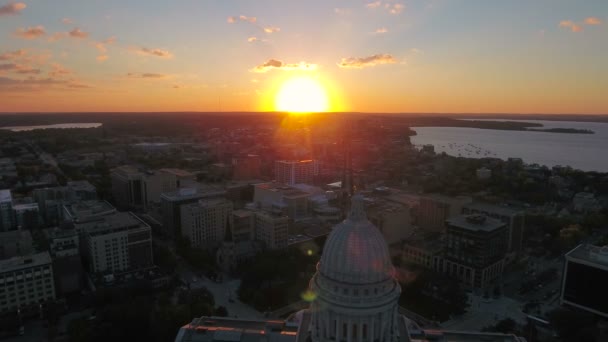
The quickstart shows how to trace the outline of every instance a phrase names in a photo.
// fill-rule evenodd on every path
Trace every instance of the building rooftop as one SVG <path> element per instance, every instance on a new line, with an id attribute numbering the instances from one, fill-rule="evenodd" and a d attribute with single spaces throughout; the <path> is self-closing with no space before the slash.
<path id="1" fill-rule="evenodd" d="M 255 184 L 255 187 L 261 189 L 274 192 L 280 192 L 284 197 L 289 198 L 295 198 L 300 197 L 309 196 L 309 193 L 293 187 L 280 183 L 272 182 L 267 183 Z"/>
<path id="2" fill-rule="evenodd" d="M 23 203 L 21 204 L 17 204 L 13 206 L 13 210 L 17 211 L 21 211 L 38 210 L 39 208 L 37 203 Z"/>
<path id="3" fill-rule="evenodd" d="M 115 213 L 101 217 L 97 220 L 78 224 L 75 225 L 78 230 L 83 231 L 93 236 L 113 233 L 128 230 L 146 228 L 150 228 L 147 224 L 134 214 L 130 212 L 115 212 Z"/>
<path id="4" fill-rule="evenodd" d="M 0 190 L 0 203 L 11 202 L 12 202 L 12 198 L 11 191 L 8 189 L 2 189 L 4 190 Z"/>
<path id="5" fill-rule="evenodd" d="M 253 212 L 249 210 L 246 210 L 241 209 L 237 210 L 233 210 L 232 215 L 239 218 L 244 218 L 251 217 L 253 214 Z"/>
<path id="6" fill-rule="evenodd" d="M 160 171 L 174 175 L 178 177 L 194 177 L 194 174 L 188 171 L 180 169 L 174 168 L 164 168 L 159 170 Z"/>
<path id="7" fill-rule="evenodd" d="M 0 260 L 0 273 L 9 272 L 25 268 L 35 267 L 43 265 L 51 264 L 51 258 L 49 253 L 45 251 L 45 252 L 30 255 L 26 256 L 18 256 L 3 260 Z"/>
<path id="8" fill-rule="evenodd" d="M 231 342 L 292 342 L 296 340 L 298 328 L 298 325 L 294 323 L 287 323 L 281 320 L 271 321 L 263 321 L 240 319 L 213 317 L 196 318 L 190 323 L 180 329 L 175 341 L 188 342 L 212 342 L 216 341 Z"/>
<path id="9" fill-rule="evenodd" d="M 170 201 L 177 201 L 193 199 L 203 198 L 224 196 L 227 192 L 224 190 L 216 187 L 206 186 L 200 185 L 199 187 L 195 187 L 181 188 L 175 191 L 165 193 L 161 194 L 161 198 Z"/>
<path id="10" fill-rule="evenodd" d="M 523 214 L 522 210 L 511 207 L 496 205 L 488 203 L 480 202 L 474 202 L 465 205 L 465 207 L 476 211 L 485 212 L 490 212 L 500 214 L 498 215 L 510 216 L 518 214 Z"/>
<path id="11" fill-rule="evenodd" d="M 481 231 L 490 232 L 505 226 L 505 224 L 499 220 L 482 215 L 461 215 L 459 216 L 452 217 L 446 220 L 449 225 L 454 226 L 465 229 L 475 231 Z"/>
<path id="12" fill-rule="evenodd" d="M 89 182 L 85 180 L 82 180 L 78 181 L 68 181 L 66 186 L 76 191 L 96 191 L 96 188 Z"/>
<path id="13" fill-rule="evenodd" d="M 64 205 L 64 208 L 67 213 L 68 218 L 75 222 L 84 222 L 89 220 L 93 220 L 101 216 L 109 215 L 117 211 L 111 204 L 106 201 L 96 200 L 90 200 L 88 201 L 80 201 L 70 204 Z"/>
<path id="14" fill-rule="evenodd" d="M 576 247 L 572 250 L 566 254 L 566 259 L 574 261 L 580 261 L 603 266 L 608 268 L 608 246 L 601 247 L 592 245 L 585 244 L 581 244 Z"/>

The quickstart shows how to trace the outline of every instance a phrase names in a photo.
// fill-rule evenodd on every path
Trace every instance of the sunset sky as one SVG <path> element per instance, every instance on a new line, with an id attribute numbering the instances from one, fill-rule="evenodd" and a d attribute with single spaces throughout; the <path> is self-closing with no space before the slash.
<path id="1" fill-rule="evenodd" d="M 316 80 L 326 89 L 332 111 L 392 112 L 550 113 L 608 114 L 608 0 L 385 0 L 381 1 L 327 0 L 290 1 L 284 0 L 174 0 L 27 0 L 10 2 L 0 0 L 0 112 L 47 111 L 241 111 L 274 110 L 273 101 L 284 81 L 303 75 Z"/>

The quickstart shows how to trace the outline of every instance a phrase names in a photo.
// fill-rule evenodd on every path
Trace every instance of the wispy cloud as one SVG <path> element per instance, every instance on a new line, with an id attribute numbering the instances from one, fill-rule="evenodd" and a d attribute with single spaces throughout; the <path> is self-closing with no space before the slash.
<path id="1" fill-rule="evenodd" d="M 579 32 L 583 31 L 583 27 L 570 20 L 564 20 L 559 23 L 559 27 L 566 28 L 570 29 L 572 32 Z"/>
<path id="2" fill-rule="evenodd" d="M 304 62 L 294 63 L 285 63 L 279 60 L 273 59 L 269 59 L 269 60 L 257 66 L 249 71 L 260 73 L 264 73 L 274 69 L 278 70 L 282 70 L 289 71 L 294 70 L 311 71 L 316 69 L 318 65 Z"/>
<path id="3" fill-rule="evenodd" d="M 266 33 L 270 34 L 272 33 L 279 32 L 280 28 L 273 26 L 263 26 L 258 23 L 258 19 L 256 17 L 241 15 L 239 16 L 231 16 L 226 19 L 229 24 L 233 24 L 239 22 L 245 22 L 253 25 L 257 27 Z"/>
<path id="4" fill-rule="evenodd" d="M 46 34 L 45 28 L 44 27 L 39 25 L 39 26 L 25 28 L 19 28 L 14 34 L 18 37 L 24 39 L 28 39 L 28 40 L 40 38 Z"/>
<path id="5" fill-rule="evenodd" d="M 128 72 L 127 77 L 132 78 L 155 79 L 161 79 L 166 78 L 169 76 L 168 75 L 157 73 L 129 73 Z"/>
<path id="6" fill-rule="evenodd" d="M 268 26 L 270 27 L 264 27 L 263 29 L 265 33 L 275 33 L 280 31 L 280 28 L 278 27 Z"/>
<path id="7" fill-rule="evenodd" d="M 94 42 L 93 44 L 98 51 L 99 53 L 100 54 L 96 57 L 97 61 L 98 61 L 102 62 L 108 59 L 110 57 L 106 54 L 107 52 L 107 45 L 110 45 L 115 43 L 116 39 L 116 37 L 112 36 L 102 41 Z"/>
<path id="8" fill-rule="evenodd" d="M 251 37 L 250 37 L 246 40 L 251 43 L 255 42 L 259 40 L 257 37 L 253 36 Z"/>
<path id="9" fill-rule="evenodd" d="M 73 24 L 73 20 L 69 18 L 64 18 L 61 20 L 63 24 L 69 25 Z"/>
<path id="10" fill-rule="evenodd" d="M 24 3 L 20 2 L 11 2 L 3 6 L 0 6 L 0 16 L 2 16 L 15 15 L 20 14 L 21 11 L 27 7 L 28 6 Z"/>
<path id="11" fill-rule="evenodd" d="M 84 39 L 88 38 L 89 34 L 89 33 L 83 31 L 79 28 L 74 28 L 74 29 L 68 32 L 68 35 L 73 38 Z"/>
<path id="12" fill-rule="evenodd" d="M 51 66 L 51 71 L 47 74 L 51 77 L 56 78 L 60 78 L 69 75 L 73 74 L 70 70 L 66 68 L 62 65 L 58 63 L 52 63 Z"/>
<path id="13" fill-rule="evenodd" d="M 17 64 L 15 63 L 3 63 L 5 64 L 0 64 L 0 72 L 10 72 L 20 74 L 40 74 L 41 70 L 37 68 L 34 68 L 28 65 Z"/>
<path id="14" fill-rule="evenodd" d="M 598 25 L 602 24 L 602 22 L 600 18 L 594 17 L 588 17 L 583 21 L 588 25 Z"/>
<path id="15" fill-rule="evenodd" d="M 365 5 L 367 8 L 374 9 L 380 7 L 382 3 L 381 1 L 376 1 L 368 3 Z"/>
<path id="16" fill-rule="evenodd" d="M 347 8 L 334 8 L 334 13 L 338 15 L 347 15 L 351 13 L 351 10 Z"/>
<path id="17" fill-rule="evenodd" d="M 386 4 L 385 7 L 386 8 L 389 10 L 389 13 L 394 14 L 398 14 L 402 12 L 405 8 L 404 4 L 396 3 L 394 4 Z"/>
<path id="18" fill-rule="evenodd" d="M 153 49 L 142 47 L 140 48 L 136 49 L 136 53 L 140 54 L 141 55 L 152 56 L 167 59 L 169 59 L 173 57 L 172 53 L 166 50 L 157 48 Z"/>
<path id="19" fill-rule="evenodd" d="M 377 29 L 372 33 L 377 34 L 383 34 L 388 33 L 388 29 L 384 27 L 382 27 Z"/>
<path id="20" fill-rule="evenodd" d="M 0 54 L 0 61 L 10 61 L 23 57 L 27 54 L 26 50 L 22 49 L 17 49 L 19 50 L 11 51 Z"/>
<path id="21" fill-rule="evenodd" d="M 392 55 L 388 54 L 377 54 L 372 56 L 364 57 L 355 57 L 343 58 L 338 65 L 341 68 L 355 68 L 359 69 L 367 67 L 372 67 L 376 65 L 385 64 L 393 64 L 397 62 L 397 61 Z"/>
<path id="22" fill-rule="evenodd" d="M 108 55 L 98 55 L 96 58 L 97 61 L 102 62 L 106 61 L 109 57 Z"/>
<path id="23" fill-rule="evenodd" d="M 257 22 L 257 18 L 243 15 L 239 15 L 241 16 L 231 16 L 227 18 L 227 22 L 230 23 L 234 23 L 238 21 L 248 22 L 253 24 Z"/>

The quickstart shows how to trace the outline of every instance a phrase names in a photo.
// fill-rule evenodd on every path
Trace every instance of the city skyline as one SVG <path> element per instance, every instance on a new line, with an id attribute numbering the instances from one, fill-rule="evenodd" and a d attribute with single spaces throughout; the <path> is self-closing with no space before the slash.
<path id="1" fill-rule="evenodd" d="M 532 113 L 607 114 L 608 106 L 603 95 L 608 88 L 608 71 L 602 62 L 608 58 L 608 46 L 602 44 L 607 32 L 608 3 L 601 1 L 522 1 L 473 3 L 453 0 L 369 1 L 234 1 L 228 2 L 194 1 L 165 2 L 159 1 L 105 2 L 53 1 L 4 1 L 0 2 L 0 93 L 3 99 L 0 112 L 121 111 L 259 111 L 292 110 L 275 97 L 284 90 L 281 85 L 297 79 L 313 80 L 327 97 L 327 105 L 307 107 L 313 110 L 375 112 Z M 323 95 L 317 95 L 317 102 L 324 103 Z"/>

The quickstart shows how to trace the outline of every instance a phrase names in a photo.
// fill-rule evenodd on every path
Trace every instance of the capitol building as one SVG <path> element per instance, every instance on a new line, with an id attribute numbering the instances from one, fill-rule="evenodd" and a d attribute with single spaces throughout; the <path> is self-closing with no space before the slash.
<path id="1" fill-rule="evenodd" d="M 309 287 L 315 296 L 309 308 L 298 312 L 285 321 L 279 320 L 248 320 L 244 318 L 208 317 L 197 318 L 180 329 L 175 341 L 180 342 L 352 342 L 462 341 L 522 342 L 526 339 L 507 334 L 461 331 L 429 330 L 422 328 L 412 320 L 400 313 L 399 302 L 401 288 L 396 278 L 386 241 L 380 231 L 366 218 L 363 196 L 354 195 L 348 217 L 334 228 L 325 245 L 316 273 L 311 280 Z"/>

